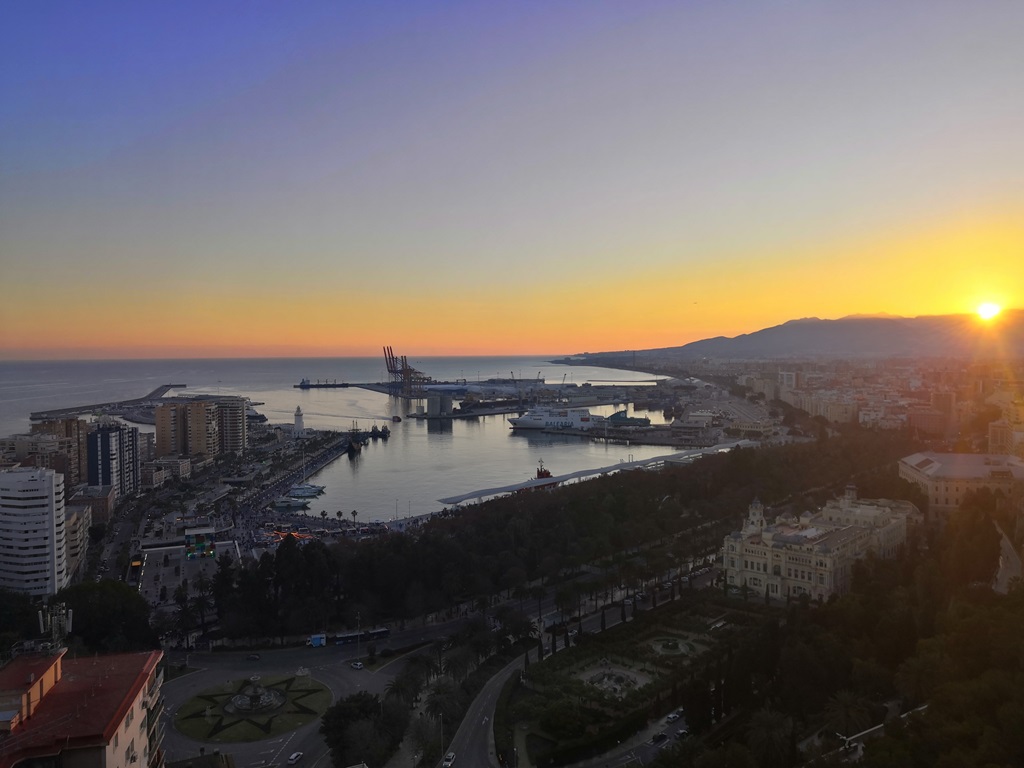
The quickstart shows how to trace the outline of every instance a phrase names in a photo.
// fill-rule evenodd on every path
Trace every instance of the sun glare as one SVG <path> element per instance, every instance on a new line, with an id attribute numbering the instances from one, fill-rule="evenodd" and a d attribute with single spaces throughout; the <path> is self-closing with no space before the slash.
<path id="1" fill-rule="evenodd" d="M 976 310 L 980 318 L 987 321 L 992 319 L 1000 313 L 1001 309 L 999 305 L 992 303 L 982 303 Z"/>

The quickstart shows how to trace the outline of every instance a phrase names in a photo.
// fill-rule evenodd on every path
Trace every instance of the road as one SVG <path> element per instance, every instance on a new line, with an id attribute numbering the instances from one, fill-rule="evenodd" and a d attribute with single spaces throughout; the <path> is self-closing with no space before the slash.
<path id="1" fill-rule="evenodd" d="M 458 755 L 457 765 L 483 766 L 499 767 L 493 739 L 493 721 L 496 703 L 501 690 L 510 677 L 521 672 L 523 668 L 523 658 L 519 657 L 505 667 L 487 683 L 469 707 L 463 721 L 446 750 L 454 751 Z M 615 768 L 638 758 L 644 763 L 648 762 L 661 750 L 677 742 L 676 732 L 687 727 L 684 719 L 670 725 L 663 720 L 657 721 L 616 749 L 584 765 L 590 764 Z M 582 618 L 583 633 L 595 633 L 601 631 L 601 612 L 599 610 Z M 609 606 L 605 611 L 606 630 L 621 623 L 622 610 Z M 631 620 L 635 610 L 651 610 L 652 597 L 646 599 L 633 606 L 626 606 L 627 621 Z M 700 589 L 712 585 L 715 575 L 712 571 L 694 579 L 694 589 Z M 672 590 L 658 588 L 658 606 L 670 602 Z M 566 648 L 564 636 L 560 633 L 556 642 L 556 652 Z M 662 731 L 667 735 L 659 744 L 651 740 Z M 537 650 L 531 650 L 530 654 L 531 664 L 537 661 Z M 545 655 L 550 655 L 550 640 L 545 640 Z"/>

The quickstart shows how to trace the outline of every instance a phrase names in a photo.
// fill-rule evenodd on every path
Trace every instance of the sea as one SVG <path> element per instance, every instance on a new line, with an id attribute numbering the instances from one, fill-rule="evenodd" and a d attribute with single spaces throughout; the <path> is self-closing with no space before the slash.
<path id="1" fill-rule="evenodd" d="M 301 408 L 306 428 L 346 431 L 356 425 L 363 429 L 388 425 L 392 438 L 373 441 L 355 458 L 344 456 L 310 477 L 310 481 L 327 487 L 324 494 L 313 500 L 307 513 L 316 518 L 325 510 L 331 518 L 357 510 L 359 521 L 386 521 L 436 512 L 444 508 L 441 499 L 532 479 L 540 462 L 556 476 L 582 470 L 605 468 L 671 453 L 666 447 L 611 443 L 579 437 L 512 432 L 506 414 L 440 421 L 408 418 L 423 401 L 406 401 L 357 387 L 301 390 L 294 387 L 302 378 L 343 381 L 352 384 L 386 382 L 388 377 L 383 358 L 314 358 L 69 361 L 0 361 L 0 436 L 29 432 L 30 412 L 143 397 L 163 384 L 184 384 L 187 388 L 170 393 L 239 395 L 251 398 L 270 424 L 293 424 L 296 408 Z M 498 378 L 573 384 L 645 383 L 652 385 L 656 377 L 645 373 L 553 363 L 539 356 L 509 357 L 426 357 L 409 360 L 409 364 L 438 381 L 466 380 L 471 383 Z M 592 412 L 607 416 L 620 409 L 634 413 L 630 403 L 591 407 Z M 665 422 L 660 412 L 641 412 L 656 424 Z M 154 432 L 153 425 L 137 425 L 142 432 Z"/>

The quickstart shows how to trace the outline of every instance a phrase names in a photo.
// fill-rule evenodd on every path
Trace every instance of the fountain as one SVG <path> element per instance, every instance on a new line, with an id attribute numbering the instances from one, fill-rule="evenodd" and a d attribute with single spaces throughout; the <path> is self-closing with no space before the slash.
<path id="1" fill-rule="evenodd" d="M 278 690 L 266 688 L 260 684 L 260 675 L 253 675 L 229 701 L 225 706 L 225 711 L 231 714 L 247 713 L 246 714 L 267 712 L 281 707 L 287 700 L 286 694 Z"/>

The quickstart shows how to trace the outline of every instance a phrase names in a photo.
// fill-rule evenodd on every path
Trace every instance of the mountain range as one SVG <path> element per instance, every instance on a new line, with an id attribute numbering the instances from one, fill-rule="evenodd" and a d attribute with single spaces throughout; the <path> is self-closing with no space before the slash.
<path id="1" fill-rule="evenodd" d="M 714 337 L 675 347 L 636 351 L 587 354 L 586 361 L 593 364 L 628 355 L 638 360 L 663 357 L 679 360 L 710 358 L 750 359 L 823 357 L 842 358 L 944 357 L 983 359 L 1024 357 L 1024 310 L 1005 310 L 993 320 L 985 321 L 972 314 L 925 316 L 907 318 L 889 315 L 854 315 L 836 319 L 803 318 L 735 337 Z"/>

